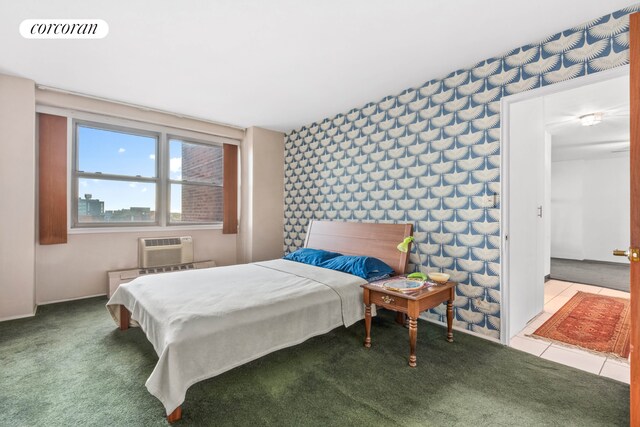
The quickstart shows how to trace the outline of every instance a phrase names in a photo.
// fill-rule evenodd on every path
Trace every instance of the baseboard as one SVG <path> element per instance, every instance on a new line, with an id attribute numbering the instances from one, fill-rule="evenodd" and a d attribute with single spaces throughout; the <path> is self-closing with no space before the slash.
<path id="1" fill-rule="evenodd" d="M 630 264 L 627 262 L 622 262 L 604 261 L 600 260 L 582 259 L 563 258 L 559 257 L 553 257 L 550 259 L 554 260 L 565 261 L 586 262 L 609 265 L 620 266 L 627 266 Z"/>
<path id="2" fill-rule="evenodd" d="M 618 262 L 608 261 L 594 260 L 586 259 L 583 261 L 587 262 L 599 264 L 609 265 L 618 266 L 628 266 L 631 264 L 628 262 Z"/>
<path id="3" fill-rule="evenodd" d="M 545 283 L 549 281 L 550 279 L 551 281 L 551 276 L 552 275 L 548 274 L 544 277 L 544 281 Z"/>
<path id="4" fill-rule="evenodd" d="M 8 321 L 12 320 L 16 320 L 20 319 L 33 317 L 36 315 L 37 307 L 36 305 L 32 314 L 25 314 L 13 316 L 6 317 L 0 318 L 0 322 Z"/>
<path id="5" fill-rule="evenodd" d="M 500 340 L 495 338 L 466 329 L 458 327 L 454 325 L 453 330 L 464 333 L 494 342 L 500 344 L 502 344 Z M 427 318 L 421 316 L 420 319 L 435 324 L 442 326 L 446 328 L 447 326 L 446 322 L 437 321 L 433 319 Z M 454 339 L 455 342 L 455 336 Z"/>
<path id="6" fill-rule="evenodd" d="M 75 301 L 85 299 L 98 297 L 107 295 L 107 293 L 101 293 L 93 295 L 77 297 L 67 299 L 55 300 L 54 301 L 38 302 L 37 305 L 46 305 L 59 303 L 66 302 Z"/>

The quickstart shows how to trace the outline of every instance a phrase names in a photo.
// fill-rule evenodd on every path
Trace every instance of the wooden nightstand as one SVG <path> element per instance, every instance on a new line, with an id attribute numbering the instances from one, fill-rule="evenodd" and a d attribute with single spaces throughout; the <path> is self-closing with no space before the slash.
<path id="1" fill-rule="evenodd" d="M 457 282 L 447 282 L 446 284 L 433 286 L 410 293 L 402 293 L 388 290 L 375 283 L 370 283 L 362 285 L 364 292 L 365 316 L 365 330 L 366 334 L 364 345 L 368 349 L 371 345 L 371 304 L 406 314 L 409 318 L 409 335 L 410 347 L 409 366 L 416 367 L 417 320 L 421 312 L 447 302 L 447 341 L 452 342 L 453 338 L 452 328 L 453 318 L 453 302 L 455 298 L 455 289 Z"/>

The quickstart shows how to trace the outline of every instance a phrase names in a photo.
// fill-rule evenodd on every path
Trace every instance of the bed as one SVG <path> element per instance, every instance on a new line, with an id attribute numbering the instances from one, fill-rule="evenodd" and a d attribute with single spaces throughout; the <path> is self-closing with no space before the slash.
<path id="1" fill-rule="evenodd" d="M 348 326 L 364 318 L 361 284 L 366 283 L 365 279 L 347 273 L 281 259 L 248 264 L 186 271 L 142 277 L 119 287 L 108 302 L 107 307 L 122 330 L 126 330 L 132 320 L 140 326 L 158 354 L 159 360 L 145 385 L 150 393 L 159 399 L 165 408 L 169 422 L 179 421 L 187 389 L 194 383 L 210 378 L 274 351 L 301 343 L 311 337 L 326 333 L 339 326 Z M 364 255 L 378 258 L 393 268 L 395 274 L 404 274 L 408 263 L 408 254 L 398 251 L 395 246 L 412 233 L 412 226 L 408 224 L 383 224 L 313 221 L 309 224 L 304 247 L 342 253 L 346 255 Z"/>

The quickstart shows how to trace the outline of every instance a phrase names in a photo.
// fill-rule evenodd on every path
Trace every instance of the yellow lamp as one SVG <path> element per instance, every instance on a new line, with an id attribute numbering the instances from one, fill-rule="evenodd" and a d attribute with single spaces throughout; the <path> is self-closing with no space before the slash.
<path id="1" fill-rule="evenodd" d="M 397 249 L 401 252 L 403 253 L 407 253 L 409 248 L 409 244 L 414 241 L 414 237 L 413 236 L 409 236 L 404 239 L 401 243 L 397 245 Z"/>
<path id="2" fill-rule="evenodd" d="M 397 245 L 397 249 L 403 253 L 408 253 L 410 243 L 415 241 L 414 236 L 409 236 L 404 239 L 401 243 Z M 409 278 L 414 278 L 419 279 L 423 281 L 427 281 L 427 275 L 419 271 L 412 273 L 407 276 Z M 420 264 L 418 269 L 421 269 L 422 265 L 421 257 L 418 246 L 416 247 L 416 251 L 418 255 Z"/>

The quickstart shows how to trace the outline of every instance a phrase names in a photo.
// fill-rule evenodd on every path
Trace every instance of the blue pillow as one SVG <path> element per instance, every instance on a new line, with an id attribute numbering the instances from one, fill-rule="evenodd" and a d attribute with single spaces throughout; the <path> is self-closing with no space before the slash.
<path id="1" fill-rule="evenodd" d="M 378 280 L 393 274 L 394 270 L 385 263 L 377 258 L 365 256 L 346 256 L 342 255 L 328 260 L 319 265 L 322 267 L 339 271 L 355 275 L 372 282 L 373 279 Z"/>
<path id="2" fill-rule="evenodd" d="M 324 262 L 336 257 L 341 256 L 340 253 L 331 252 L 322 250 L 307 248 L 302 248 L 295 251 L 284 256 L 284 259 L 294 261 L 311 265 L 318 266 Z"/>

